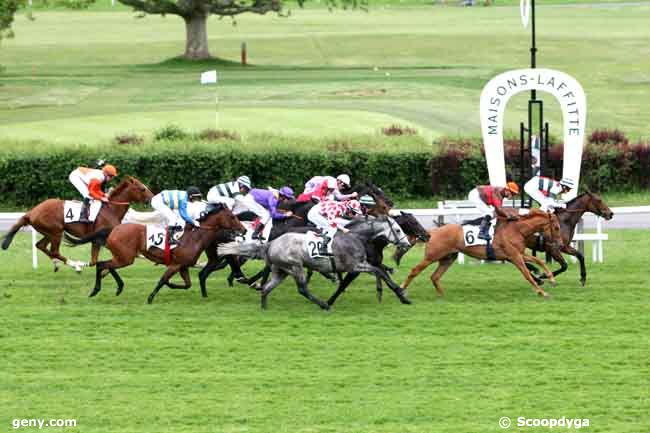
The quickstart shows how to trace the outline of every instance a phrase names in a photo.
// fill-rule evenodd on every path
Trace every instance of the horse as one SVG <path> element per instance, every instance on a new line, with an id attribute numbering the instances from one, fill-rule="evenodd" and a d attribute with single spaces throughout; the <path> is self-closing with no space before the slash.
<path id="1" fill-rule="evenodd" d="M 162 249 L 156 248 L 147 249 L 147 229 L 145 225 L 128 223 L 119 225 L 111 230 L 103 229 L 82 239 L 74 239 L 66 234 L 66 241 L 73 246 L 91 242 L 103 242 L 112 254 L 111 260 L 96 262 L 96 279 L 95 286 L 89 295 L 91 297 L 97 295 L 101 289 L 101 281 L 107 272 L 111 274 L 118 285 L 116 295 L 120 295 L 125 284 L 115 269 L 123 268 L 132 264 L 138 255 L 142 255 L 156 264 L 166 264 L 167 269 L 147 299 L 147 303 L 151 304 L 161 287 L 165 285 L 173 289 L 190 289 L 191 283 L 188 268 L 195 264 L 203 251 L 215 242 L 231 240 L 229 234 L 245 234 L 245 228 L 226 206 L 220 205 L 208 206 L 200 220 L 200 227 L 186 225 L 184 232 L 178 242 L 178 246 L 170 252 L 169 260 L 165 261 L 165 254 Z M 168 282 L 172 276 L 178 272 L 181 276 L 185 285 L 179 285 Z"/>
<path id="2" fill-rule="evenodd" d="M 357 230 L 356 234 L 350 233 L 337 233 L 332 240 L 332 257 L 312 258 L 305 250 L 306 234 L 298 233 L 287 233 L 267 244 L 241 244 L 233 243 L 220 245 L 218 249 L 219 256 L 232 254 L 264 258 L 271 271 L 271 280 L 266 283 L 261 292 L 261 308 L 267 309 L 267 298 L 271 291 L 289 275 L 293 276 L 300 294 L 327 311 L 331 306 L 309 293 L 304 268 L 306 267 L 324 274 L 364 272 L 371 273 L 383 279 L 395 293 L 403 304 L 411 303 L 382 268 L 368 264 L 364 240 L 384 236 L 397 245 L 406 246 L 408 240 L 397 224 L 389 218 L 371 219 L 361 218 L 350 223 L 351 226 L 360 225 L 361 230 Z"/>
<path id="3" fill-rule="evenodd" d="M 110 228 L 120 224 L 132 202 L 145 203 L 151 200 L 153 193 L 140 181 L 130 176 L 126 176 L 118 186 L 113 189 L 109 196 L 109 202 L 103 203 L 94 223 L 64 223 L 64 200 L 56 199 L 48 199 L 42 202 L 23 215 L 7 234 L 2 243 L 2 249 L 6 250 L 10 245 L 14 236 L 23 226 L 30 225 L 44 237 L 36 243 L 36 247 L 48 256 L 54 263 L 54 272 L 58 271 L 60 262 L 73 267 L 79 272 L 84 263 L 69 260 L 59 252 L 62 236 L 64 232 L 77 237 L 84 237 L 101 229 Z M 97 261 L 100 248 L 99 244 L 93 243 L 91 251 L 91 259 L 88 265 L 93 266 Z"/>
<path id="4" fill-rule="evenodd" d="M 563 245 L 559 250 L 553 248 L 545 239 L 550 235 L 545 232 L 542 239 L 534 234 L 526 238 L 526 246 L 532 250 L 546 251 L 549 254 L 560 264 L 560 268 L 552 273 L 556 276 L 564 272 L 568 269 L 568 265 L 562 254 L 565 253 L 573 256 L 577 258 L 580 264 L 580 281 L 583 287 L 585 285 L 587 274 L 583 255 L 577 250 L 570 245 L 574 235 L 576 226 L 581 219 L 584 213 L 590 212 L 607 220 L 611 220 L 614 214 L 609 207 L 605 204 L 600 196 L 589 191 L 581 194 L 566 204 L 566 209 L 559 208 L 555 210 L 560 225 L 560 229 Z M 528 265 L 529 269 L 535 273 L 539 273 L 534 266 Z M 539 284 L 544 275 L 540 276 L 535 275 Z M 540 246 L 540 238 L 545 241 Z"/>
<path id="5" fill-rule="evenodd" d="M 232 287 L 235 280 L 255 287 L 255 283 L 261 278 L 264 285 L 270 274 L 270 268 L 266 267 L 250 278 L 245 278 L 239 269 L 234 266 L 234 260 L 240 268 L 246 261 L 245 257 L 226 259 L 208 249 L 206 253 L 208 257 L 208 263 L 199 274 L 199 279 L 202 295 L 207 298 L 206 281 L 210 274 L 224 268 L 230 264 L 231 272 L 227 278 L 228 285 Z M 269 242 L 289 232 L 302 233 L 315 229 L 313 225 L 308 221 L 307 214 L 318 201 L 312 201 L 300 202 L 292 200 L 279 203 L 278 207 L 279 211 L 292 211 L 293 217 L 274 222 L 269 237 Z M 368 194 L 372 196 L 376 203 L 368 212 L 372 216 L 388 215 L 393 205 L 393 201 L 385 195 L 382 189 L 370 182 L 363 182 L 346 192 L 356 192 L 360 195 Z M 379 278 L 377 284 L 381 284 Z"/>
<path id="6" fill-rule="evenodd" d="M 537 283 L 524 263 L 534 263 L 542 268 L 552 284 L 555 284 L 554 276 L 540 259 L 524 254 L 526 246 L 526 239 L 538 231 L 548 228 L 551 235 L 549 239 L 554 248 L 561 248 L 560 229 L 558 219 L 553 215 L 537 209 L 531 209 L 527 215 L 523 215 L 514 221 L 508 221 L 500 217 L 496 227 L 492 244 L 496 259 L 509 261 L 516 266 L 533 287 L 536 293 L 544 297 L 549 296 Z M 486 246 L 465 246 L 462 226 L 458 224 L 449 224 L 429 230 L 430 239 L 426 244 L 423 260 L 412 269 L 402 285 L 402 290 L 406 290 L 413 279 L 433 262 L 438 262 L 438 266 L 431 276 L 431 280 L 440 296 L 444 295 L 444 291 L 439 281 L 442 276 L 454 262 L 459 252 L 480 259 L 487 259 Z"/>

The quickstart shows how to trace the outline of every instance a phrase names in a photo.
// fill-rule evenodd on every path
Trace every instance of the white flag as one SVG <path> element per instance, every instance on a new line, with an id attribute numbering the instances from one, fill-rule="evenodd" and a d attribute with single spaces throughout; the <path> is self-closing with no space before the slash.
<path id="1" fill-rule="evenodd" d="M 217 82 L 217 72 L 216 70 L 212 70 L 210 71 L 202 72 L 200 80 L 201 84 L 216 84 Z"/>
<path id="2" fill-rule="evenodd" d="M 530 0 L 520 0 L 520 10 L 523 27 L 526 29 L 529 21 L 530 11 Z"/>

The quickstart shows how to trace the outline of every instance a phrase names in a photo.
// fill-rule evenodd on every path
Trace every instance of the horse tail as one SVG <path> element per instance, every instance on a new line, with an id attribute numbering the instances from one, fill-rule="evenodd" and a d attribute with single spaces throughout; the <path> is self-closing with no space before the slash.
<path id="1" fill-rule="evenodd" d="M 3 250 L 8 249 L 15 235 L 22 227 L 30 224 L 29 213 L 26 213 L 13 225 L 7 234 L 4 238 L 1 246 Z"/>
<path id="2" fill-rule="evenodd" d="M 112 230 L 112 228 L 103 228 L 91 234 L 81 238 L 76 238 L 72 236 L 67 233 L 64 233 L 65 241 L 68 246 L 75 246 L 85 244 L 90 242 L 94 242 L 99 245 L 105 245 L 106 241 Z"/>
<path id="3" fill-rule="evenodd" d="M 231 242 L 227 243 L 218 245 L 217 251 L 220 256 L 231 255 L 244 256 L 248 257 L 259 258 L 263 257 L 265 251 L 267 247 L 267 244 L 251 243 L 244 243 Z"/>

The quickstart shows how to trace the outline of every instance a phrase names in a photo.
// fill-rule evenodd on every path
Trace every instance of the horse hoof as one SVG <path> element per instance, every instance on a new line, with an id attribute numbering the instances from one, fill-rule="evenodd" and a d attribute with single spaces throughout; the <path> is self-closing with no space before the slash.
<path id="1" fill-rule="evenodd" d="M 99 292 L 100 291 L 96 288 L 94 289 L 93 289 L 89 295 L 89 297 L 93 297 L 97 295 Z"/>
<path id="2" fill-rule="evenodd" d="M 557 282 L 554 278 L 553 280 L 549 280 L 549 284 L 553 287 L 556 287 L 557 286 Z"/>
<path id="3" fill-rule="evenodd" d="M 330 309 L 330 305 L 326 303 L 320 303 L 319 306 L 320 306 L 322 310 L 329 311 Z"/>
<path id="4" fill-rule="evenodd" d="M 401 298 L 400 296 L 400 301 L 402 304 L 409 305 L 413 303 L 406 297 L 402 296 Z"/>
<path id="5" fill-rule="evenodd" d="M 580 281 L 582 287 L 584 287 L 586 284 L 586 278 L 581 278 Z"/>
<path id="6" fill-rule="evenodd" d="M 116 291 L 116 296 L 118 296 L 122 293 L 123 289 L 123 287 L 118 287 L 118 289 Z"/>
<path id="7" fill-rule="evenodd" d="M 147 304 L 152 304 L 153 300 L 153 298 L 149 297 L 147 300 Z"/>

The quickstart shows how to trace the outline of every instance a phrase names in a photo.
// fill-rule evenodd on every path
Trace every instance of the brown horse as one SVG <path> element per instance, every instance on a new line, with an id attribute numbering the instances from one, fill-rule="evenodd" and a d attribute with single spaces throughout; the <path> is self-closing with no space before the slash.
<path id="1" fill-rule="evenodd" d="M 230 234 L 245 234 L 245 228 L 229 209 L 219 204 L 215 206 L 210 206 L 200 220 L 201 224 L 199 229 L 187 224 L 177 247 L 171 250 L 169 263 L 165 272 L 148 298 L 148 304 L 152 303 L 154 298 L 162 286 L 166 285 L 173 289 L 189 289 L 191 285 L 188 268 L 195 265 L 202 252 L 217 241 L 231 241 Z M 165 264 L 164 250 L 154 247 L 147 249 L 147 234 L 145 224 L 121 224 L 110 230 L 104 229 L 81 239 L 74 239 L 66 234 L 66 241 L 73 246 L 91 242 L 104 242 L 112 254 L 111 260 L 96 262 L 96 285 L 88 296 L 93 297 L 101 290 L 101 280 L 107 273 L 111 273 L 118 285 L 116 295 L 122 292 L 124 283 L 116 270 L 133 264 L 136 257 L 140 254 L 156 264 Z M 177 285 L 169 282 L 172 276 L 178 272 L 181 276 L 185 285 Z"/>
<path id="2" fill-rule="evenodd" d="M 531 284 L 539 295 L 547 296 L 546 292 L 538 285 L 526 266 L 526 262 L 536 264 L 542 268 L 551 282 L 556 284 L 552 274 L 541 260 L 535 257 L 524 254 L 527 237 L 548 227 L 551 234 L 551 241 L 556 243 L 556 247 L 560 248 L 560 231 L 558 219 L 551 214 L 536 209 L 532 209 L 527 215 L 520 216 L 518 220 L 510 222 L 500 218 L 495 230 L 494 239 L 492 243 L 497 260 L 506 260 L 514 264 Z M 486 246 L 476 246 L 466 247 L 464 239 L 462 226 L 458 224 L 449 224 L 429 231 L 430 238 L 425 247 L 425 255 L 423 260 L 412 269 L 402 286 L 403 290 L 407 289 L 412 280 L 433 262 L 439 262 L 438 267 L 431 276 L 431 280 L 440 296 L 444 295 L 444 291 L 439 281 L 442 276 L 454 262 L 459 252 L 480 259 L 487 259 Z"/>
<path id="3" fill-rule="evenodd" d="M 56 199 L 47 199 L 36 206 L 22 216 L 5 237 L 2 243 L 2 249 L 7 249 L 10 245 L 14 236 L 23 226 L 30 225 L 45 237 L 36 243 L 36 247 L 48 256 L 53 262 L 55 266 L 54 272 L 58 271 L 60 262 L 72 266 L 79 272 L 85 264 L 67 259 L 59 251 L 63 233 L 65 232 L 77 237 L 84 237 L 101 229 L 114 227 L 122 222 L 131 202 L 144 203 L 150 201 L 153 196 L 152 192 L 138 180 L 127 175 L 124 180 L 110 193 L 108 202 L 103 204 L 94 223 L 64 223 L 64 200 Z M 92 243 L 90 267 L 97 262 L 100 244 Z"/>
<path id="4" fill-rule="evenodd" d="M 539 245 L 539 237 L 535 235 L 529 236 L 526 240 L 526 246 L 534 251 L 536 250 L 545 251 L 553 257 L 560 265 L 560 269 L 553 272 L 554 277 L 568 270 L 568 265 L 562 254 L 565 253 L 576 257 L 580 264 L 580 283 L 585 286 L 587 274 L 583 255 L 577 250 L 571 246 L 571 241 L 574 236 L 576 226 L 586 212 L 590 212 L 607 220 L 611 220 L 614 214 L 598 195 L 588 191 L 581 194 L 567 203 L 566 209 L 556 209 L 555 213 L 559 221 L 561 234 L 563 245 L 561 249 L 553 248 L 551 244 L 544 241 L 543 245 Z M 547 229 L 544 234 L 544 239 L 548 238 L 550 234 Z M 535 272 L 538 270 L 532 266 L 528 267 Z"/>

